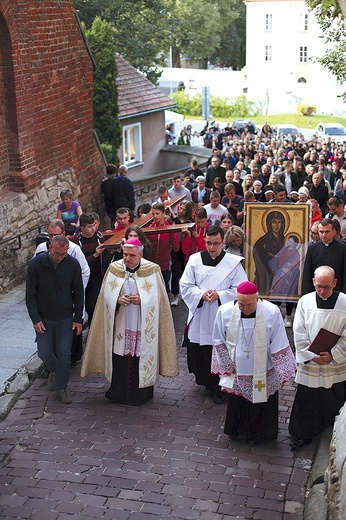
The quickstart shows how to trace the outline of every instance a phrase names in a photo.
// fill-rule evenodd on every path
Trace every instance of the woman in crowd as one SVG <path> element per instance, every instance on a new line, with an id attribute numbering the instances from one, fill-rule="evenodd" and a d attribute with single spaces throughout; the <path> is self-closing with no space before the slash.
<path id="1" fill-rule="evenodd" d="M 131 238 L 138 238 L 139 240 L 142 244 L 144 248 L 143 251 L 143 257 L 148 260 L 150 253 L 150 243 L 146 237 L 145 234 L 142 229 L 138 226 L 134 224 L 132 224 L 126 229 L 125 234 L 125 240 L 127 240 Z"/>
<path id="2" fill-rule="evenodd" d="M 206 249 L 205 239 L 205 235 L 206 231 L 209 226 L 207 222 L 207 214 L 205 208 L 201 207 L 195 208 L 195 220 L 196 226 L 192 229 L 185 232 L 183 237 L 182 246 L 182 251 L 185 257 L 185 264 L 186 264 L 190 256 L 195 253 Z"/>
<path id="3" fill-rule="evenodd" d="M 79 218 L 82 213 L 82 209 L 79 203 L 72 199 L 72 193 L 69 189 L 60 191 L 61 201 L 58 206 L 57 216 L 56 218 L 63 221 L 65 225 L 65 229 L 66 235 L 73 235 L 79 226 Z"/>
<path id="4" fill-rule="evenodd" d="M 218 191 L 218 193 L 220 189 L 220 185 L 222 184 L 222 179 L 220 177 L 216 177 L 213 182 L 213 186 L 212 191 Z"/>
<path id="5" fill-rule="evenodd" d="M 338 190 L 344 189 L 343 188 L 343 182 L 346 178 L 346 169 L 341 169 L 341 174 L 342 174 L 340 179 L 336 182 L 334 189 L 334 193 Z"/>
<path id="6" fill-rule="evenodd" d="M 145 203 L 139 206 L 138 205 L 137 212 L 137 218 L 139 218 L 143 215 L 145 215 L 151 212 L 151 206 L 149 203 Z"/>
<path id="7" fill-rule="evenodd" d="M 305 176 L 306 178 L 306 171 L 304 162 L 301 160 L 294 160 L 293 163 L 293 171 L 297 174 L 298 182 L 298 190 L 302 185 L 303 187 Z"/>
<path id="8" fill-rule="evenodd" d="M 238 226 L 231 226 L 227 231 L 225 235 L 225 248 L 226 252 L 234 255 L 243 256 L 243 251 L 244 233 L 242 229 Z"/>
<path id="9" fill-rule="evenodd" d="M 265 186 L 263 191 L 265 192 L 269 189 L 273 190 L 275 185 L 276 185 L 280 184 L 279 175 L 276 173 L 271 173 L 269 177 L 268 184 Z"/>
<path id="10" fill-rule="evenodd" d="M 299 188 L 298 193 L 298 201 L 295 203 L 300 204 L 308 203 L 308 202 L 310 198 L 310 193 L 307 187 L 303 186 Z"/>
<path id="11" fill-rule="evenodd" d="M 310 199 L 311 209 L 311 227 L 315 222 L 319 222 L 322 218 L 322 213 L 319 206 L 318 202 L 314 199 Z"/>
<path id="12" fill-rule="evenodd" d="M 253 178 L 251 174 L 246 174 L 242 183 L 242 188 L 244 193 L 247 191 L 253 191 Z"/>
<path id="13" fill-rule="evenodd" d="M 173 296 L 171 303 L 173 307 L 177 306 L 179 301 L 179 281 L 185 267 L 185 255 L 182 249 L 182 242 L 187 233 L 186 231 L 179 233 L 180 248 L 177 252 L 172 250 L 171 253 L 172 264 L 171 269 L 172 274 L 171 279 L 171 291 Z M 194 204 L 190 201 L 184 200 L 179 204 L 177 216 L 173 218 L 173 224 L 181 224 L 194 222 L 193 216 Z"/>
<path id="14" fill-rule="evenodd" d="M 220 225 L 224 231 L 224 233 L 226 233 L 228 229 L 234 225 L 234 221 L 232 215 L 229 213 L 224 213 L 221 217 L 220 221 Z"/>

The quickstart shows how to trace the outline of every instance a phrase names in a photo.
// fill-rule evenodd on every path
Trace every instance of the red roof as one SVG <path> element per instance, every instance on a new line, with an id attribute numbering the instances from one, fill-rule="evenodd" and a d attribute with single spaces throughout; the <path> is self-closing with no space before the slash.
<path id="1" fill-rule="evenodd" d="M 118 70 L 117 85 L 118 91 L 119 119 L 121 119 L 136 115 L 148 113 L 168 109 L 175 106 L 175 102 L 162 93 L 159 88 L 138 71 L 119 55 L 117 53 L 117 64 Z"/>

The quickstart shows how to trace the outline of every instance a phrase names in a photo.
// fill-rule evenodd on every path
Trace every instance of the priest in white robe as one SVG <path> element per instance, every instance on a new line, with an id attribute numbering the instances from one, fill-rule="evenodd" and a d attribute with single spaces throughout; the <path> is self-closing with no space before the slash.
<path id="1" fill-rule="evenodd" d="M 292 409 L 289 427 L 289 433 L 293 436 L 292 449 L 299 449 L 305 444 L 309 444 L 313 438 L 321 433 L 329 426 L 333 425 L 335 418 L 345 401 L 346 361 L 346 294 L 334 290 L 337 284 L 334 270 L 328 266 L 322 266 L 315 269 L 313 283 L 316 291 L 304 295 L 298 302 L 293 325 L 294 338 L 298 368 L 296 378 L 298 384 L 295 398 Z M 308 349 L 317 335 L 321 327 L 340 336 L 335 345 L 329 350 L 322 351 L 318 356 Z"/>
<path id="2" fill-rule="evenodd" d="M 153 387 L 160 375 L 167 376 L 174 376 L 178 374 L 178 365 L 174 327 L 169 301 L 159 266 L 142 258 L 143 254 L 143 246 L 137 238 L 131 238 L 123 245 L 123 259 L 112 263 L 109 267 L 103 282 L 89 333 L 81 371 L 82 378 L 90 373 L 104 373 L 111 385 L 105 396 L 112 401 L 121 404 L 140 405 L 153 398 Z"/>
<path id="3" fill-rule="evenodd" d="M 289 343 L 279 308 L 271 302 L 259 299 L 257 286 L 251 282 L 244 282 L 237 287 L 237 301 L 222 305 L 217 312 L 213 333 L 213 346 L 212 373 L 220 375 L 220 385 L 229 398 L 224 432 L 233 438 L 242 437 L 252 444 L 274 440 L 278 434 L 278 394 L 283 383 L 290 380 L 295 373 L 296 367 L 294 356 Z"/>
<path id="4" fill-rule="evenodd" d="M 184 344 L 187 346 L 187 356 L 189 372 L 195 374 L 196 383 L 206 387 L 215 403 L 220 404 L 223 400 L 223 395 L 219 386 L 219 377 L 211 372 L 212 340 L 212 330 L 217 311 L 220 305 L 235 299 L 236 295 L 236 287 L 248 278 L 241 264 L 243 257 L 230 254 L 224 251 L 224 230 L 219 226 L 212 226 L 207 229 L 205 238 L 206 250 L 194 254 L 190 257 L 180 280 L 180 290 L 182 298 L 188 307 L 189 312 Z"/>

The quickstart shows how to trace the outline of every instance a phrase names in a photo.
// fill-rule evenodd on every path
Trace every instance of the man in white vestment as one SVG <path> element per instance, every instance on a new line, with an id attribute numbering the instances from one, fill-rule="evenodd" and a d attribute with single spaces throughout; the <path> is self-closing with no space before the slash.
<path id="1" fill-rule="evenodd" d="M 298 302 L 293 325 L 294 338 L 298 368 L 296 378 L 298 384 L 295 398 L 292 409 L 289 427 L 289 433 L 293 436 L 292 449 L 298 449 L 311 442 L 312 438 L 324 431 L 328 426 L 333 425 L 335 418 L 345 401 L 346 361 L 346 294 L 334 290 L 337 284 L 334 270 L 328 266 L 320 266 L 314 271 L 313 283 L 316 291 L 304 295 Z M 322 351 L 318 356 L 308 349 L 319 332 L 322 328 L 341 336 L 330 351 Z"/>
<path id="2" fill-rule="evenodd" d="M 111 384 L 105 396 L 112 401 L 121 404 L 140 405 L 153 398 L 153 386 L 158 380 L 159 374 L 166 376 L 174 376 L 178 374 L 178 365 L 174 327 L 168 298 L 159 266 L 142 258 L 143 254 L 143 246 L 137 238 L 131 238 L 123 245 L 123 259 L 110 264 L 103 281 L 92 322 L 83 359 L 81 374 L 83 378 L 89 373 L 104 373 Z"/>
<path id="3" fill-rule="evenodd" d="M 219 226 L 210 226 L 206 231 L 205 241 L 206 245 L 206 250 L 191 255 L 180 280 L 180 289 L 182 297 L 189 310 L 187 329 L 185 333 L 185 342 L 187 346 L 187 356 L 189 372 L 195 374 L 196 383 L 206 387 L 215 403 L 218 404 L 223 402 L 223 395 L 219 386 L 219 377 L 211 372 L 212 340 L 212 330 L 216 314 L 219 306 L 235 299 L 236 295 L 236 287 L 248 278 L 241 264 L 243 257 L 230 254 L 224 251 L 224 230 Z"/>
<path id="4" fill-rule="evenodd" d="M 213 332 L 213 349 L 212 372 L 220 375 L 220 385 L 228 398 L 228 404 L 224 432 L 233 438 L 244 437 L 251 445 L 276 439 L 278 434 L 278 395 L 283 383 L 290 380 L 295 373 L 296 367 L 294 356 L 289 344 L 280 310 L 277 306 L 268 301 L 259 299 L 257 286 L 251 282 L 244 282 L 237 287 L 237 301 L 223 305 L 218 309 Z"/>

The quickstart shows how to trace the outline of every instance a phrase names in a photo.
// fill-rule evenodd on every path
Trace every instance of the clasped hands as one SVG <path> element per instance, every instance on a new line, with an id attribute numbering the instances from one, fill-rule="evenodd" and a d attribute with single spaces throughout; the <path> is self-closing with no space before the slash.
<path id="1" fill-rule="evenodd" d="M 125 306 L 125 307 L 131 304 L 138 305 L 140 305 L 140 295 L 138 294 L 133 295 L 129 294 L 122 294 L 118 299 L 118 304 L 121 305 Z"/>
<path id="2" fill-rule="evenodd" d="M 326 365 L 330 363 L 333 359 L 331 355 L 328 351 L 324 352 L 320 352 L 320 355 L 314 357 L 312 361 L 313 361 L 320 365 Z"/>
<path id="3" fill-rule="evenodd" d="M 217 300 L 218 300 L 219 296 L 217 291 L 213 290 L 209 290 L 205 292 L 204 292 L 202 296 L 202 300 L 203 300 L 210 304 Z"/>

